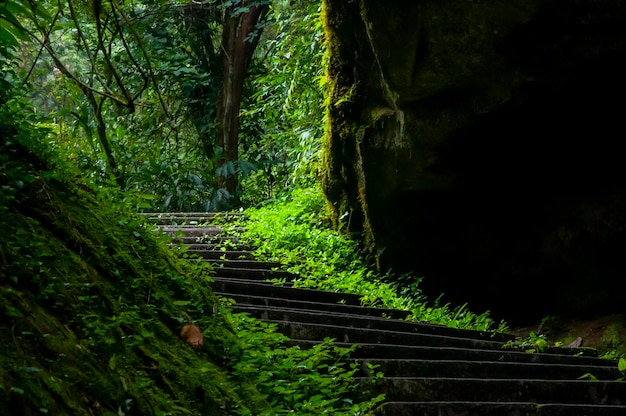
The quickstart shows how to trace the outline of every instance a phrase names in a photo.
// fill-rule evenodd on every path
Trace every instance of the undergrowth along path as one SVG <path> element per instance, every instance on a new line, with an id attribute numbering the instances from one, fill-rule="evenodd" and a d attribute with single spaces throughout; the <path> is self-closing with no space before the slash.
<path id="1" fill-rule="evenodd" d="M 185 252 L 199 261 L 209 262 L 214 266 L 213 289 L 216 294 L 232 301 L 232 309 L 275 325 L 276 329 L 290 338 L 290 343 L 306 349 L 331 337 L 340 346 L 358 345 L 350 358 L 358 360 L 360 371 L 358 381 L 363 389 L 385 394 L 386 400 L 377 413 L 383 415 L 406 416 L 416 415 L 495 416 L 614 416 L 626 414 L 626 383 L 619 380 L 622 376 L 615 361 L 599 358 L 593 349 L 551 348 L 539 353 L 528 353 L 515 347 L 513 335 L 494 332 L 465 330 L 429 324 L 405 321 L 408 312 L 390 309 L 363 307 L 359 295 L 295 288 L 290 283 L 296 276 L 281 269 L 280 264 L 255 260 L 250 247 L 241 246 L 236 238 L 222 234 L 219 224 L 230 217 L 205 213 L 149 214 L 148 219 L 189 249 Z M 285 283 L 279 287 L 268 280 L 279 280 Z"/>

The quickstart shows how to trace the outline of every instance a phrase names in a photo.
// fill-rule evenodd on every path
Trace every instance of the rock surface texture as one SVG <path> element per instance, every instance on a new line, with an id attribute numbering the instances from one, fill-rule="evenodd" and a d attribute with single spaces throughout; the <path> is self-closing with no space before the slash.
<path id="1" fill-rule="evenodd" d="M 551 314 L 603 312 L 622 312 L 626 281 L 626 171 L 621 144 L 626 85 L 626 2 L 605 0 L 532 0 L 490 1 L 453 0 L 416 2 L 363 0 L 359 1 L 326 0 L 324 14 L 330 54 L 328 77 L 330 85 L 329 126 L 325 146 L 324 187 L 338 218 L 352 233 L 361 233 L 370 250 L 377 255 L 381 267 L 424 276 L 423 289 L 434 297 L 445 292 L 445 301 L 468 302 L 473 309 L 491 309 L 494 315 L 516 323 Z"/>

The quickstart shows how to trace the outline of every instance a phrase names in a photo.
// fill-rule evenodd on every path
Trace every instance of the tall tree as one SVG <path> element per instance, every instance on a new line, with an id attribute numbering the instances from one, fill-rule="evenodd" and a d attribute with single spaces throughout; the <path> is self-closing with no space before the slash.
<path id="1" fill-rule="evenodd" d="M 188 44 L 201 71 L 211 74 L 211 82 L 196 83 L 189 95 L 189 103 L 190 113 L 196 125 L 207 159 L 219 155 L 218 182 L 233 195 L 237 188 L 236 165 L 239 158 L 239 116 L 243 93 L 243 89 L 252 58 L 259 42 L 265 18 L 269 10 L 268 0 L 220 0 L 205 2 L 191 2 L 184 5 L 184 13 L 188 34 Z M 208 128 L 211 124 L 210 115 L 214 115 L 215 128 L 213 137 Z M 221 28 L 221 42 L 215 42 L 216 35 Z"/>
<path id="2" fill-rule="evenodd" d="M 217 115 L 216 146 L 223 148 L 223 155 L 220 161 L 221 165 L 239 160 L 239 114 L 244 83 L 252 57 L 259 41 L 262 26 L 257 23 L 263 21 L 269 9 L 267 1 L 249 1 L 243 0 L 235 7 L 231 6 L 226 14 L 223 26 L 222 52 L 221 56 L 223 76 L 217 109 Z M 227 174 L 225 178 L 225 188 L 231 193 L 235 191 L 237 186 L 237 179 L 232 170 L 223 169 Z"/>
<path id="3" fill-rule="evenodd" d="M 199 73 L 206 75 L 200 80 L 185 80 L 187 87 L 185 91 L 190 118 L 196 129 L 202 149 L 208 160 L 213 160 L 215 153 L 216 105 L 219 87 L 219 80 L 221 76 L 220 49 L 219 43 L 214 40 L 219 37 L 218 31 L 223 20 L 221 11 L 216 5 L 209 2 L 191 2 L 182 5 L 182 11 L 186 44 Z"/>

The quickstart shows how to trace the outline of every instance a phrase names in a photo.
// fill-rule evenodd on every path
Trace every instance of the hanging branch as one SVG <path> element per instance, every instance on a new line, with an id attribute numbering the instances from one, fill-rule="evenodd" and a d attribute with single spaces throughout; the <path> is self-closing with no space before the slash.
<path id="1" fill-rule="evenodd" d="M 45 48 L 43 44 L 39 42 L 40 46 L 37 54 L 28 72 L 23 81 L 23 84 L 26 85 L 34 70 Z M 61 14 L 61 10 L 57 10 L 57 12 L 52 19 L 49 29 L 47 29 L 40 27 L 35 19 L 33 19 L 38 29 L 44 33 L 44 37 L 47 38 L 51 32 L 58 18 Z M 31 38 L 35 39 L 36 37 L 35 35 L 22 26 L 21 29 L 28 33 Z"/>
<path id="2" fill-rule="evenodd" d="M 101 78 L 99 72 L 94 70 L 97 68 L 97 63 L 95 58 L 90 49 L 86 38 L 79 22 L 79 20 L 76 14 L 74 6 L 71 0 L 68 0 L 67 2 L 71 17 L 86 54 L 89 60 L 94 71 L 92 71 L 92 76 L 96 78 L 100 84 L 106 91 L 109 94 L 114 95 L 113 91 L 109 88 L 108 84 L 105 80 Z M 94 1 L 94 13 L 98 16 L 96 17 L 97 25 L 99 22 L 99 8 L 97 5 L 98 1 Z"/>
<path id="3" fill-rule="evenodd" d="M 34 41 L 44 48 L 54 62 L 55 66 L 62 74 L 66 76 L 82 90 L 89 91 L 95 94 L 111 99 L 121 105 L 126 106 L 125 102 L 111 93 L 105 91 L 101 91 L 85 83 L 76 77 L 63 63 L 58 57 L 51 44 L 49 36 L 52 30 L 52 28 L 48 31 L 38 26 L 38 28 L 42 33 L 43 39 L 39 38 L 39 36 L 25 27 L 24 30 Z M 54 18 L 58 18 L 59 12 Z"/>
<path id="4" fill-rule="evenodd" d="M 107 51 L 103 37 L 103 29 L 101 19 L 101 0 L 94 0 L 94 9 L 96 29 L 98 41 L 98 49 L 102 51 L 103 57 L 105 61 L 105 66 L 111 76 L 114 78 L 117 85 L 126 100 L 122 105 L 128 108 L 132 114 L 134 111 L 134 101 L 130 93 L 123 82 L 115 66 L 111 63 L 110 51 Z M 68 0 L 68 4 L 71 4 L 71 0 Z M 112 46 L 109 42 L 109 48 Z"/>
<path id="5" fill-rule="evenodd" d="M 119 12 L 115 6 L 113 2 L 111 2 L 114 23 L 127 55 L 133 64 L 140 74 L 143 81 L 143 87 L 139 89 L 136 94 L 132 98 L 133 102 L 146 90 L 149 85 L 150 79 L 148 74 L 143 70 L 142 66 L 138 63 L 130 49 L 123 32 L 118 17 L 117 12 Z M 129 22 L 123 17 L 126 24 L 130 27 Z M 140 48 L 142 47 L 140 44 Z"/>
<path id="6" fill-rule="evenodd" d="M 158 87 L 158 82 L 154 73 L 149 55 L 143 43 L 143 39 L 139 35 L 132 24 L 129 21 L 125 14 L 121 9 L 119 5 L 115 0 L 111 0 L 111 4 L 114 9 L 116 9 L 127 25 L 130 32 L 133 36 L 146 61 L 147 71 L 152 82 L 161 106 L 168 119 L 172 118 L 171 110 L 163 98 Z"/>

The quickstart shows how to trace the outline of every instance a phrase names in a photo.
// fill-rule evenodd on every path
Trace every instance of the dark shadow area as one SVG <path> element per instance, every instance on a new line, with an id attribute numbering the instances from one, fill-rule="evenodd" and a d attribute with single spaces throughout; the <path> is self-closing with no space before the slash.
<path id="1" fill-rule="evenodd" d="M 454 189 L 447 191 L 416 191 L 397 195 L 388 205 L 390 222 L 387 227 L 404 231 L 388 238 L 384 262 L 425 277 L 422 288 L 433 298 L 445 292 L 444 300 L 457 304 L 467 302 L 476 310 L 491 309 L 494 315 L 518 324 L 556 313 L 607 313 L 623 311 L 623 295 L 626 289 L 626 264 L 623 259 L 626 252 L 626 166 L 623 149 L 626 84 L 626 67 L 621 50 L 551 71 L 549 55 L 539 56 L 528 70 L 537 73 L 537 78 L 516 91 L 513 99 L 499 109 L 475 120 L 470 126 L 457 132 L 437 149 L 438 163 L 432 167 L 432 173 L 449 175 L 454 178 Z"/>

